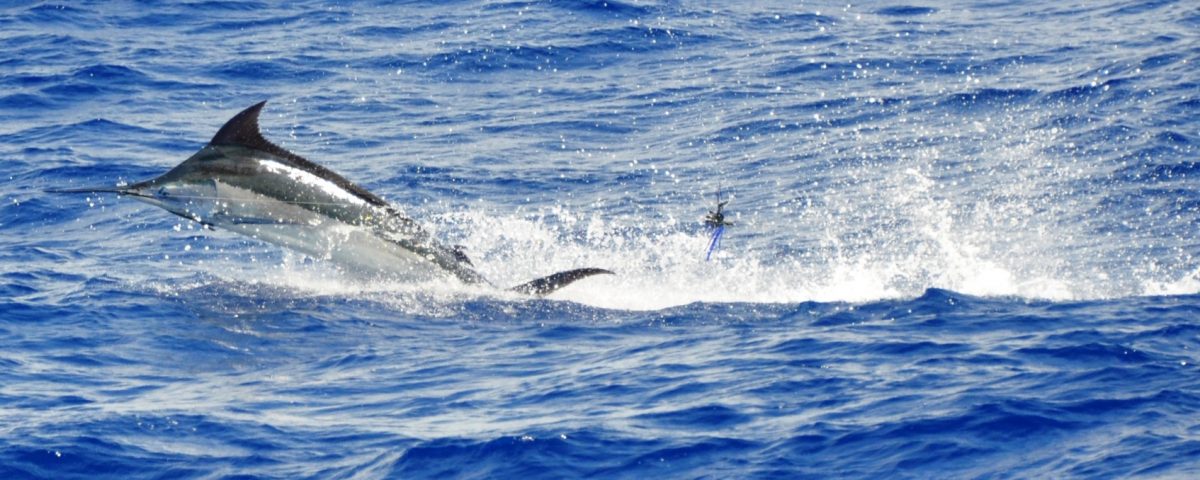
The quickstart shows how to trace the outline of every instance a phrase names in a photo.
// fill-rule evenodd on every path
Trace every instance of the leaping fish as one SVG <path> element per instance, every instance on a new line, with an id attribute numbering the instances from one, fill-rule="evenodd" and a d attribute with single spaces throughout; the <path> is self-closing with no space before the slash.
<path id="1" fill-rule="evenodd" d="M 263 137 L 257 121 L 265 101 L 249 107 L 229 120 L 203 148 L 166 173 L 153 179 L 122 186 L 47 190 L 56 193 L 81 193 L 112 192 L 146 202 L 209 227 L 225 229 L 346 266 L 356 271 L 375 272 L 406 280 L 427 280 L 449 275 L 467 284 L 493 285 L 475 270 L 470 260 L 460 248 L 443 245 L 410 218 L 378 196 L 334 172 L 274 144 Z M 599 268 L 581 268 L 557 273 L 512 287 L 511 291 L 538 296 L 547 295 L 582 278 L 614 272 Z"/>

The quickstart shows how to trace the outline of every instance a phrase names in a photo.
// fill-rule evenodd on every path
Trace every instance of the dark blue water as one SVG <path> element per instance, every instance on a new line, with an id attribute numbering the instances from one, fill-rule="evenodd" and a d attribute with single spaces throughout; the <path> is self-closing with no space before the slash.
<path id="1" fill-rule="evenodd" d="M 1187 1 L 850 3 L 840 2 L 551 2 L 275 3 L 147 2 L 4 3 L 0 13 L 0 478 L 832 478 L 1200 477 L 1200 177 L 1200 8 Z M 588 279 L 540 300 L 456 285 L 369 282 L 271 245 L 202 227 L 125 197 L 47 195 L 43 189 L 141 180 L 162 173 L 202 146 L 231 115 L 263 99 L 265 136 L 383 195 L 449 244 L 464 244 L 483 275 L 504 286 L 576 266 L 610 267 L 618 276 Z M 720 188 L 730 200 L 723 246 L 706 263 L 703 218 Z"/>

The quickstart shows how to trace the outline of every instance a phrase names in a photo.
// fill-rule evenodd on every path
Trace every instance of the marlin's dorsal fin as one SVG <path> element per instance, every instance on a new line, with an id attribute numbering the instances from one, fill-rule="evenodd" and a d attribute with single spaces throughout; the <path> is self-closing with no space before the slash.
<path id="1" fill-rule="evenodd" d="M 296 166 L 334 183 L 375 206 L 388 207 L 387 203 L 382 199 L 334 172 L 323 167 L 272 143 L 262 135 L 258 122 L 259 114 L 267 102 L 264 100 L 244 110 L 233 117 L 219 130 L 209 143 L 211 145 L 234 145 L 264 152 L 287 160 Z"/>
<path id="2" fill-rule="evenodd" d="M 258 122 L 259 114 L 267 102 L 262 101 L 242 111 L 229 120 L 216 134 L 209 143 L 215 145 L 237 145 L 270 153 L 274 155 L 291 159 L 300 157 L 270 142 L 262 136 Z"/>

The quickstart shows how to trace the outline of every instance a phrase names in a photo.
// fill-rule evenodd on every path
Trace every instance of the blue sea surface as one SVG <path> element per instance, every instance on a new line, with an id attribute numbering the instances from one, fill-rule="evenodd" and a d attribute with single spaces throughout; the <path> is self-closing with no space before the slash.
<path id="1" fill-rule="evenodd" d="M 1198 478 L 1200 464 L 1200 7 L 1193 1 L 706 2 L 702 1 L 256 2 L 134 1 L 0 4 L 0 478 Z M 61 195 L 44 190 L 135 181 L 159 175 L 197 151 L 233 114 L 264 99 L 264 136 L 384 197 L 447 244 L 463 245 L 481 274 L 502 287 L 579 266 L 609 268 L 618 275 L 588 278 L 541 299 L 449 282 L 373 281 L 276 246 L 198 224 L 115 194 Z M 731 225 L 709 262 L 704 218 L 720 190 Z"/>

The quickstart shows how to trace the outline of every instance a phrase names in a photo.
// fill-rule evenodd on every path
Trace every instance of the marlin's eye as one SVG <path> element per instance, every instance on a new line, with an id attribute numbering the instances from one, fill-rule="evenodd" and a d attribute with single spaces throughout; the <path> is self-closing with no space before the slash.
<path id="1" fill-rule="evenodd" d="M 166 188 L 164 187 L 160 187 L 157 192 L 157 195 L 162 197 L 169 196 L 169 194 Z"/>

